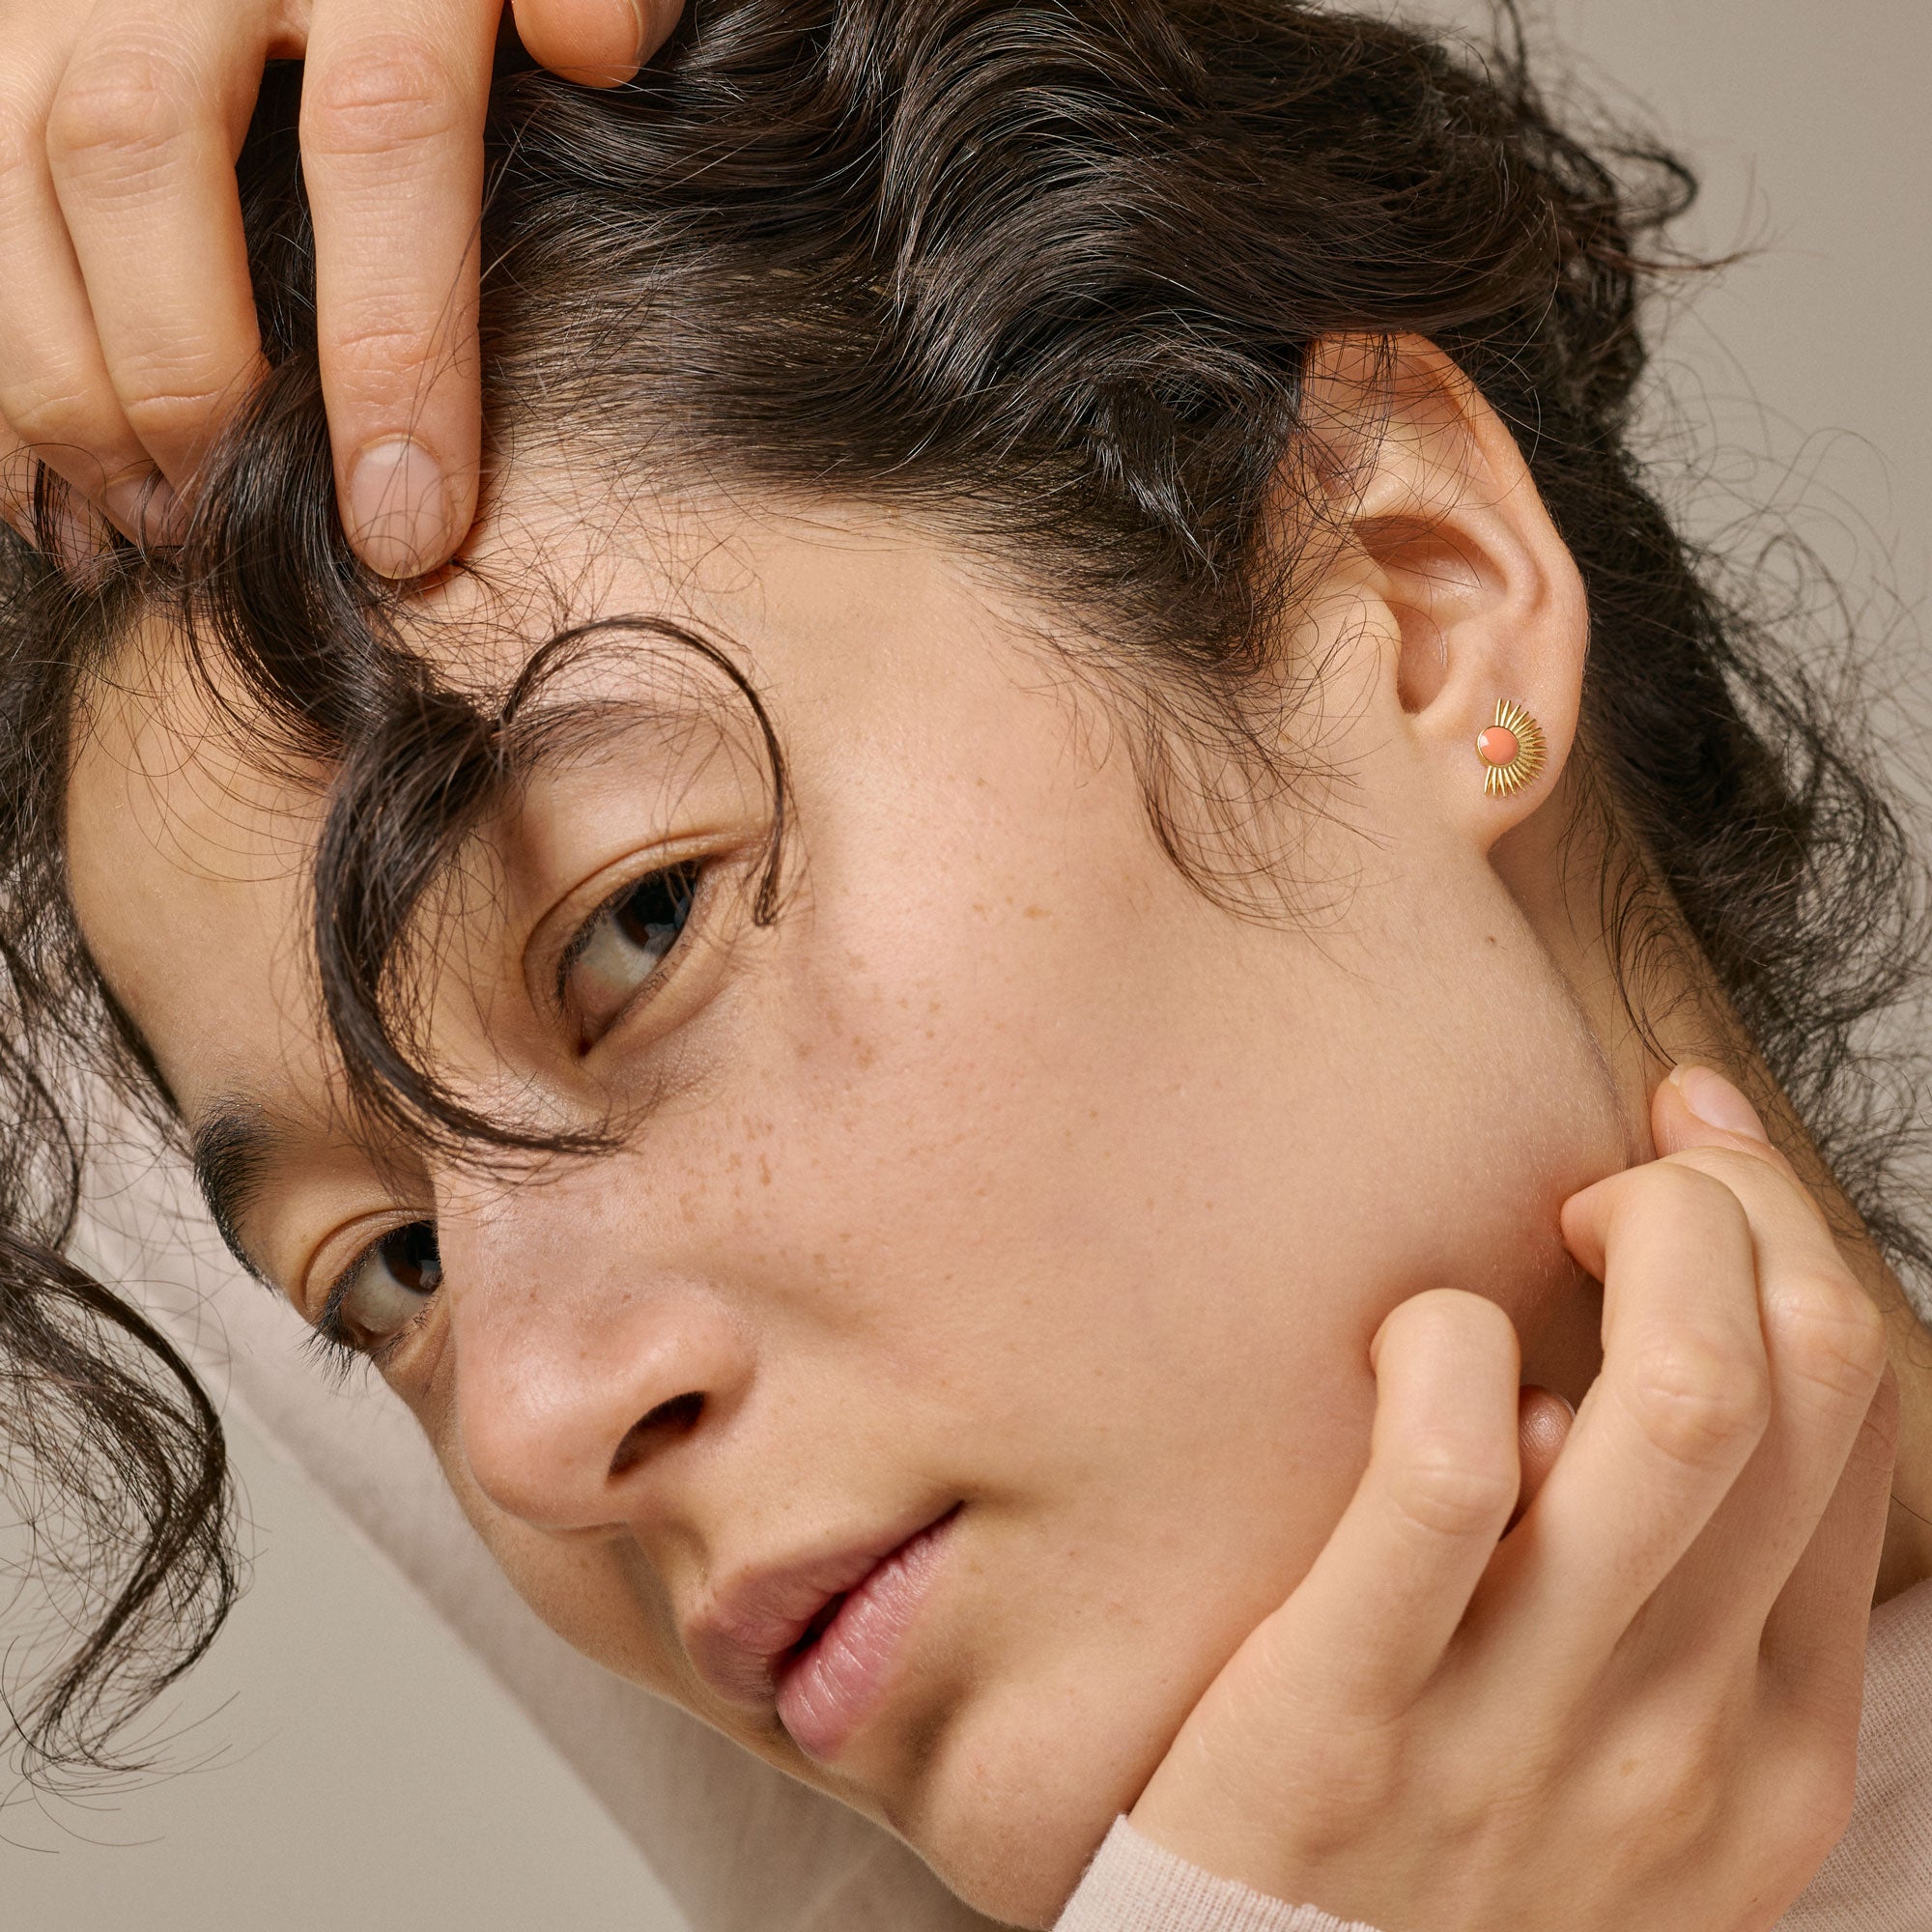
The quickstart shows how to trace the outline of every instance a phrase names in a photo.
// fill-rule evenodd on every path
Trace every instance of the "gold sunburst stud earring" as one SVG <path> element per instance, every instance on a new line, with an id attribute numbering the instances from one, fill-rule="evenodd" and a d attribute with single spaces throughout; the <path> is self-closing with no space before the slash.
<path id="1" fill-rule="evenodd" d="M 1499 699 L 1492 723 L 1477 735 L 1474 746 L 1485 768 L 1484 788 L 1487 795 L 1497 798 L 1508 797 L 1533 782 L 1542 771 L 1546 757 L 1546 739 L 1536 720 L 1520 705 L 1509 699 Z"/>

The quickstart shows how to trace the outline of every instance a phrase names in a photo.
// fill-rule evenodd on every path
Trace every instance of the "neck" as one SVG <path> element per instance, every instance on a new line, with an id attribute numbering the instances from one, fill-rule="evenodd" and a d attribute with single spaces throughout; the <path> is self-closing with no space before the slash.
<path id="1" fill-rule="evenodd" d="M 1898 1276 L 1716 983 L 1689 931 L 1678 924 L 1674 944 L 1645 946 L 1641 985 L 1617 970 L 1603 914 L 1604 847 L 1588 838 L 1557 834 L 1558 813 L 1538 813 L 1496 851 L 1495 865 L 1575 995 L 1582 1016 L 1600 1042 L 1639 1158 L 1651 1157 L 1648 1100 L 1673 1065 L 1695 1061 L 1720 1067 L 1752 1097 L 1775 1142 L 1819 1200 L 1849 1264 L 1887 1319 L 1890 1363 L 1899 1390 L 1898 1446 L 1888 1528 L 1874 1600 L 1881 1603 L 1932 1577 L 1932 1332 L 1917 1314 Z M 1596 1327 L 1586 1311 L 1575 1311 L 1570 1328 Z M 1675 924 L 1675 912 L 1663 911 L 1658 919 Z"/>

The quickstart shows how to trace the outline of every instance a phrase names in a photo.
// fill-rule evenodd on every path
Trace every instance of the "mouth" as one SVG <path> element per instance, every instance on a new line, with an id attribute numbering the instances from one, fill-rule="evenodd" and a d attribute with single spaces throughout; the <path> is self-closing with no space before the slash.
<path id="1" fill-rule="evenodd" d="M 957 1507 L 886 1554 L 853 1589 L 830 1599 L 812 1620 L 804 1636 L 775 1663 L 776 1708 L 781 1724 L 803 1751 L 817 1762 L 830 1763 L 874 1713 L 892 1688 L 910 1631 L 941 1561 L 945 1535 L 957 1514 Z"/>
<path id="2" fill-rule="evenodd" d="M 801 1750 L 822 1762 L 835 1757 L 873 1714 L 893 1684 L 911 1624 L 932 1582 L 949 1530 L 962 1506 L 956 1504 L 915 1528 L 756 1572 L 733 1580 L 689 1628 L 686 1648 L 696 1672 L 727 1702 L 776 1715 Z"/>

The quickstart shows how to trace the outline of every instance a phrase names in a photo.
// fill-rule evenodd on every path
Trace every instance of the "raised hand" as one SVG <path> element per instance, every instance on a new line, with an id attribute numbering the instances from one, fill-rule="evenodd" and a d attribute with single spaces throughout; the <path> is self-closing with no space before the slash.
<path id="1" fill-rule="evenodd" d="M 301 139 L 316 230 L 320 356 L 344 524 L 367 563 L 386 576 L 415 575 L 447 559 L 474 518 L 480 440 L 476 311 L 483 120 L 503 0 L 0 0 L 0 512 L 24 528 L 36 457 L 128 536 L 165 538 L 217 427 L 256 375 L 260 357 L 234 168 L 268 60 L 304 57 Z M 527 50 L 547 67 L 595 86 L 625 80 L 674 27 L 683 0 L 513 0 L 513 21 Z M 63 534 L 75 547 L 93 541 L 84 523 Z"/>
<path id="2" fill-rule="evenodd" d="M 1349 1510 L 1304 1581 L 1232 1660 L 1191 1717 L 1131 1813 L 1137 1830 L 1191 1861 L 1274 1896 L 1397 1932 L 1755 1932 L 1778 1919 L 1837 1838 L 1852 1805 L 1865 1632 L 1885 1524 L 1895 1406 L 1878 1311 L 1850 1271 L 1820 1211 L 1736 1089 L 1707 1068 L 1689 1068 L 1661 1086 L 1652 1110 L 1661 1158 L 1586 1189 L 1565 1205 L 1564 1236 L 1576 1259 L 1605 1285 L 1605 1362 L 1551 1466 L 1512 1529 L 1520 1485 L 1517 1339 L 1495 1305 L 1454 1291 L 1422 1294 L 1392 1313 L 1376 1343 L 1378 1402 L 1371 1462 Z"/>

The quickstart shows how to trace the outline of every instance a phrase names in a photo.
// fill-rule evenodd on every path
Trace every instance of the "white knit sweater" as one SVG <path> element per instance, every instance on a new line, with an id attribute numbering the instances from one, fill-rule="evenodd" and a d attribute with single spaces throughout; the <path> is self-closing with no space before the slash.
<path id="1" fill-rule="evenodd" d="M 1923 1583 L 1878 1609 L 1873 1616 L 1860 1749 L 1857 1802 L 1852 1826 L 1811 1884 L 1779 1923 L 1778 1932 L 1932 1932 L 1932 1582 Z M 1118 1819 L 1056 1926 L 1056 1932 L 1375 1932 L 1311 1907 L 1289 1904 L 1211 1875 L 1152 1843 Z"/>

